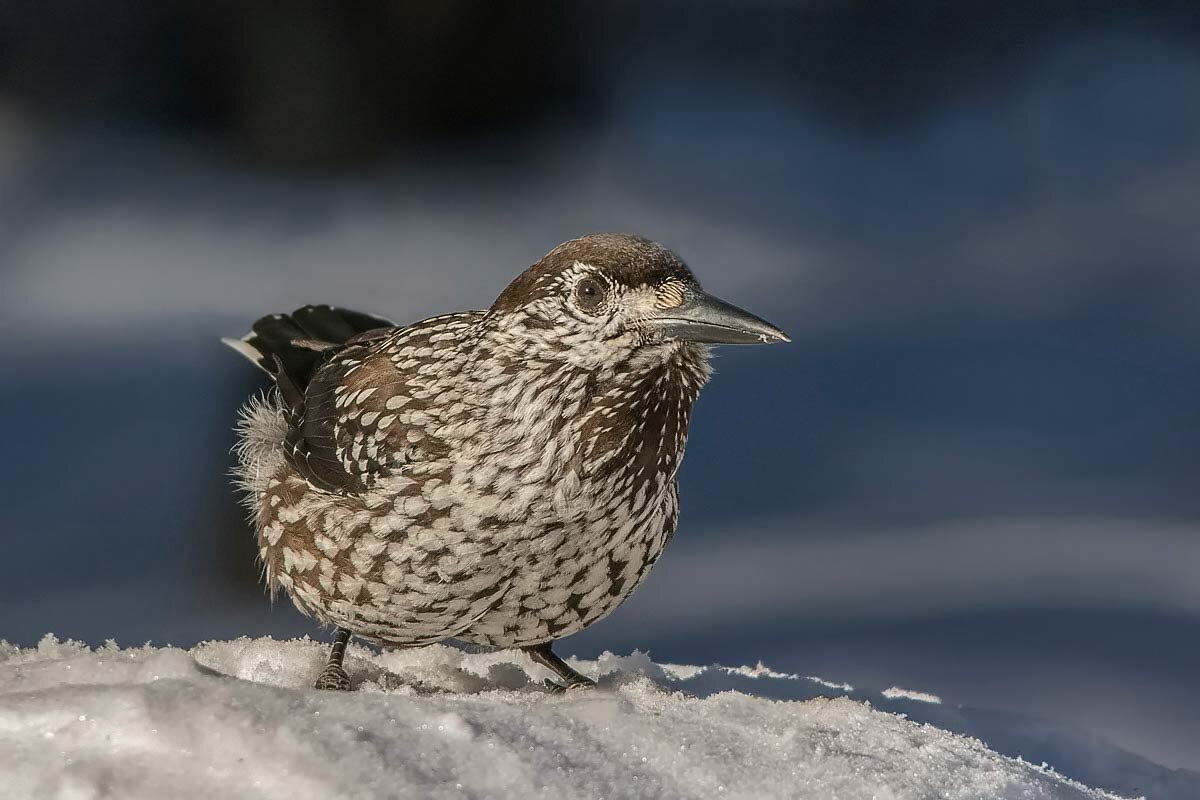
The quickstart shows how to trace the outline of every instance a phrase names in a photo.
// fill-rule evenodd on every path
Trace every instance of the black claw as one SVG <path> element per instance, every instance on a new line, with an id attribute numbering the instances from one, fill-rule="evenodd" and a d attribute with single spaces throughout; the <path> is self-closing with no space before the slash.
<path id="1" fill-rule="evenodd" d="M 597 685 L 596 682 L 590 679 L 585 678 L 581 681 L 578 681 L 565 684 L 556 682 L 549 679 L 544 680 L 543 684 L 549 693 L 557 695 L 566 693 L 570 691 L 593 688 Z"/>
<path id="2" fill-rule="evenodd" d="M 585 676 L 580 676 L 581 679 L 570 682 L 567 684 L 566 689 L 593 688 L 598 685 L 596 681 Z"/>
<path id="3" fill-rule="evenodd" d="M 546 680 L 545 685 L 554 693 L 561 693 L 571 689 L 592 687 L 596 686 L 596 682 L 575 670 L 553 652 L 551 648 L 551 642 L 521 648 L 536 662 L 553 672 L 558 682 Z"/>

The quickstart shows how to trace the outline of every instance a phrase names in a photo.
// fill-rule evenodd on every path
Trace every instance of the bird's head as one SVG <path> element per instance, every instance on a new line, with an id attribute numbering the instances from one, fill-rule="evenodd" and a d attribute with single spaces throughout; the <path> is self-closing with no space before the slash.
<path id="1" fill-rule="evenodd" d="M 623 359 L 640 349 L 683 343 L 708 344 L 751 344 L 790 341 L 780 329 L 752 314 L 705 293 L 687 265 L 666 247 L 641 237 L 621 234 L 598 234 L 578 238 L 559 245 L 513 281 L 492 305 L 492 313 L 507 329 L 537 351 L 551 350 L 594 364 Z"/>

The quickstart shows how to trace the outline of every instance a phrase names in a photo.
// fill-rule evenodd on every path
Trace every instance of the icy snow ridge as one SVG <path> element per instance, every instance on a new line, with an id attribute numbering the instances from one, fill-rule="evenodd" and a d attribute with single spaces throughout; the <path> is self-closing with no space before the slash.
<path id="1" fill-rule="evenodd" d="M 324 661 L 325 646 L 308 640 L 243 639 L 202 644 L 192 649 L 88 647 L 48 637 L 34 650 L 0 644 L 0 795 L 16 798 L 395 798 L 709 798 L 1109 798 L 1046 770 L 1001 756 L 974 740 L 883 712 L 845 697 L 779 702 L 728 689 L 768 682 L 815 680 L 755 668 L 657 666 L 642 654 L 573 662 L 576 668 L 599 679 L 600 688 L 554 696 L 543 689 L 540 669 L 516 653 L 465 653 L 445 645 L 383 654 L 352 646 L 346 664 L 359 690 L 346 695 L 308 689 Z"/>

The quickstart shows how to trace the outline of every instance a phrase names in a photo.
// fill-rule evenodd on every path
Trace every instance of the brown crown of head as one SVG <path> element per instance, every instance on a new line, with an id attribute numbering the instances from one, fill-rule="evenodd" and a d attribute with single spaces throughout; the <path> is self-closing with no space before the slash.
<path id="1" fill-rule="evenodd" d="M 634 235 L 605 233 L 585 236 L 561 243 L 509 284 L 492 306 L 492 311 L 509 312 L 524 306 L 532 301 L 558 291 L 555 279 L 560 273 L 578 263 L 597 269 L 613 280 L 626 286 L 657 286 L 673 280 L 697 287 L 698 283 L 685 263 L 667 248 L 646 238 Z"/>

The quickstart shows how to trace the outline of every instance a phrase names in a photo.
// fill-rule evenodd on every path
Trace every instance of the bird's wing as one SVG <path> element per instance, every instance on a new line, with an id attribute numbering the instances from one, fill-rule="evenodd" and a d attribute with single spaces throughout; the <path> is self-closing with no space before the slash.
<path id="1" fill-rule="evenodd" d="M 404 329 L 362 334 L 347 342 L 318 368 L 304 391 L 300 414 L 292 414 L 285 453 L 290 463 L 314 486 L 343 494 L 358 494 L 368 489 L 377 479 L 407 465 L 444 456 L 449 448 L 432 432 L 454 392 L 441 385 L 452 381 L 453 365 L 460 359 L 459 336 L 452 335 L 467 329 L 476 317 L 464 314 L 427 320 Z"/>

